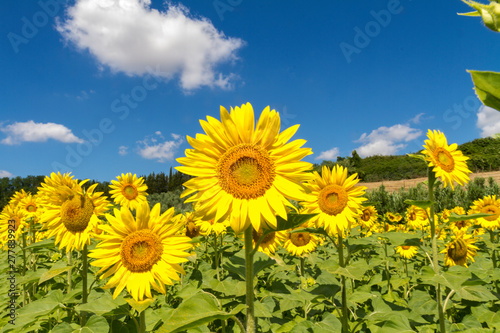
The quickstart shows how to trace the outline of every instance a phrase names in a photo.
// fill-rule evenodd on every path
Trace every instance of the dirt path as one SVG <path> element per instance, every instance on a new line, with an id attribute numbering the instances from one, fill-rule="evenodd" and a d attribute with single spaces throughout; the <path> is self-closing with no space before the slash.
<path id="1" fill-rule="evenodd" d="M 379 187 L 380 185 L 384 185 L 386 190 L 389 192 L 393 192 L 401 188 L 407 188 L 415 186 L 419 183 L 427 180 L 427 176 L 422 178 L 408 179 L 403 180 L 391 181 L 374 182 L 360 183 L 359 184 L 367 187 L 367 190 L 375 189 Z M 493 172 L 474 173 L 469 175 L 472 180 L 477 177 L 481 177 L 487 179 L 491 177 L 500 185 L 500 171 L 491 171 Z"/>

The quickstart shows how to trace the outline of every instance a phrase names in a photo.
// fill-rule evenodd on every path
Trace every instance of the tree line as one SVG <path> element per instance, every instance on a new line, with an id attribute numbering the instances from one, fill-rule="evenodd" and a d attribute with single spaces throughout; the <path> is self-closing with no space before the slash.
<path id="1" fill-rule="evenodd" d="M 168 192 L 175 192 L 180 194 L 182 192 L 183 188 L 182 184 L 191 178 L 189 176 L 175 170 L 174 171 L 171 166 L 168 175 L 164 172 L 156 173 L 151 173 L 148 175 L 142 175 L 137 177 L 143 177 L 148 188 L 147 193 L 150 194 L 158 194 Z M 7 205 L 14 192 L 23 190 L 33 194 L 37 193 L 37 188 L 40 187 L 45 178 L 43 175 L 35 176 L 30 175 L 25 177 L 19 177 L 7 178 L 9 177 L 0 178 L 0 209 Z M 105 195 L 109 196 L 111 182 L 107 181 L 100 182 L 96 180 L 90 180 L 83 186 L 86 188 L 97 183 L 96 192 L 104 192 Z"/>

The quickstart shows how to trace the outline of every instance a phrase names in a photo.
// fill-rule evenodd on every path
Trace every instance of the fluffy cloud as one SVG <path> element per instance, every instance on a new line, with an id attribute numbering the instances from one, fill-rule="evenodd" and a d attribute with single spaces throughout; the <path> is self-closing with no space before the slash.
<path id="1" fill-rule="evenodd" d="M 119 149 L 118 154 L 119 152 L 119 155 L 123 156 L 128 154 L 128 147 L 126 146 L 120 146 Z"/>
<path id="2" fill-rule="evenodd" d="M 66 21 L 58 23 L 57 28 L 64 38 L 83 50 L 88 50 L 103 65 L 116 72 L 123 72 L 130 76 L 146 74 L 154 69 L 156 75 L 168 80 L 179 74 L 182 89 L 189 90 L 203 86 L 230 88 L 233 74 L 224 75 L 215 71 L 215 67 L 219 64 L 236 60 L 235 51 L 245 43 L 240 39 L 228 37 L 217 30 L 209 20 L 191 16 L 185 6 L 165 3 L 166 10 L 162 11 L 150 8 L 151 0 L 77 0 L 73 6 L 68 8 Z"/>
<path id="3" fill-rule="evenodd" d="M 156 132 L 153 136 L 147 137 L 143 140 L 138 142 L 139 145 L 137 151 L 140 156 L 146 159 L 155 159 L 159 162 L 164 162 L 168 160 L 173 160 L 175 154 L 177 149 L 182 143 L 183 141 L 179 135 L 175 134 L 171 134 L 173 140 L 169 141 L 165 141 L 164 137 L 161 134 L 161 132 Z"/>
<path id="4" fill-rule="evenodd" d="M 315 159 L 318 160 L 328 160 L 332 161 L 335 160 L 339 153 L 339 149 L 336 147 L 326 151 L 321 152 Z"/>
<path id="5" fill-rule="evenodd" d="M 10 178 L 14 176 L 13 174 L 5 170 L 0 170 L 0 178 L 4 178 L 5 177 Z"/>
<path id="6" fill-rule="evenodd" d="M 374 130 L 369 134 L 364 133 L 356 142 L 360 142 L 364 144 L 356 149 L 359 155 L 363 157 L 375 155 L 394 155 L 401 149 L 405 148 L 406 144 L 403 142 L 408 142 L 417 138 L 422 134 L 422 130 L 411 128 L 409 125 L 398 124 L 390 127 L 383 126 Z"/>
<path id="7" fill-rule="evenodd" d="M 481 106 L 478 111 L 478 119 L 476 125 L 481 131 L 481 136 L 486 137 L 495 135 L 496 133 L 500 133 L 500 112 L 492 108 L 485 106 Z"/>
<path id="8" fill-rule="evenodd" d="M 36 123 L 31 120 L 26 122 L 16 122 L 13 124 L 0 128 L 0 130 L 7 135 L 0 143 L 10 145 L 15 145 L 24 142 L 44 142 L 50 139 L 52 139 L 66 143 L 81 143 L 85 141 L 75 136 L 70 129 L 60 124 L 50 123 Z"/>

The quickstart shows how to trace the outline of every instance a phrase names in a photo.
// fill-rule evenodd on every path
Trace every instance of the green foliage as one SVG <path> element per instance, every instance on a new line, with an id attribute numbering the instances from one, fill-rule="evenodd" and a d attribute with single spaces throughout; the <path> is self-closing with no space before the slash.
<path id="1" fill-rule="evenodd" d="M 453 208 L 457 206 L 461 206 L 467 211 L 475 200 L 488 195 L 495 195 L 500 196 L 500 186 L 490 177 L 487 181 L 483 178 L 477 177 L 464 186 L 457 186 L 454 191 L 450 187 L 444 188 L 441 184 L 436 188 L 434 193 L 436 206 L 437 211 Z M 427 198 L 427 188 L 424 183 L 420 183 L 416 186 L 408 189 L 401 189 L 391 193 L 385 190 L 385 188 L 382 184 L 378 189 L 368 191 L 366 196 L 370 202 L 377 202 L 375 206 L 379 214 L 384 214 L 388 212 L 399 213 L 404 214 L 411 201 L 425 201 Z"/>
<path id="2" fill-rule="evenodd" d="M 179 189 L 174 190 L 169 192 L 159 193 L 154 193 L 147 196 L 148 203 L 152 208 L 155 204 L 160 203 L 161 205 L 161 213 L 172 207 L 176 208 L 175 209 L 176 213 L 181 213 L 192 210 L 192 203 L 185 203 L 185 198 L 180 198 L 180 194 L 183 192 Z"/>
<path id="3" fill-rule="evenodd" d="M 360 158 L 355 150 L 352 157 L 338 157 L 336 162 L 326 160 L 319 164 L 314 164 L 314 170 L 320 173 L 323 166 L 332 167 L 336 165 L 345 166 L 348 170 L 349 174 L 358 173 L 359 178 L 363 181 L 368 182 L 373 182 L 387 180 L 396 180 L 409 179 L 427 176 L 427 164 L 421 160 L 407 155 L 397 155 L 383 156 L 377 155 L 364 158 Z M 460 145 L 457 148 L 462 151 L 465 156 L 470 157 L 467 162 L 469 169 L 473 172 L 495 171 L 500 169 L 500 139 L 488 137 L 474 140 Z"/>

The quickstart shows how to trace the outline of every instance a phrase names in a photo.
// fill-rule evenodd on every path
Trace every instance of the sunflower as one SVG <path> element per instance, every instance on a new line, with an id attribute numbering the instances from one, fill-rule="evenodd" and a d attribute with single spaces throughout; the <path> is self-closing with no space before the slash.
<path id="1" fill-rule="evenodd" d="M 402 216 L 398 213 L 387 212 L 386 215 L 387 220 L 392 223 L 396 223 L 402 220 Z"/>
<path id="2" fill-rule="evenodd" d="M 179 214 L 181 223 L 184 223 L 185 228 L 183 230 L 182 234 L 192 239 L 200 235 L 200 226 L 195 223 L 199 220 L 198 219 L 194 212 L 190 212 L 183 214 Z M 175 221 L 175 217 L 173 220 Z"/>
<path id="3" fill-rule="evenodd" d="M 73 178 L 74 176 L 69 173 L 61 175 L 58 171 L 58 173 L 51 173 L 50 177 L 48 176 L 45 177 L 44 181 L 38 189 L 37 195 L 39 202 L 42 206 L 47 206 L 51 205 L 59 206 L 63 204 L 70 196 L 72 196 L 75 190 L 81 189 L 81 185 L 82 185 L 87 181 L 79 182 Z"/>
<path id="4" fill-rule="evenodd" d="M 101 225 L 104 233 L 100 236 L 102 240 L 88 256 L 97 259 L 90 264 L 101 268 L 97 274 L 105 272 L 100 278 L 105 278 L 114 275 L 103 288 L 115 288 L 113 298 L 117 297 L 125 287 L 132 297 L 137 301 L 152 297 L 151 287 L 163 294 L 167 293 L 164 285 L 173 285 L 172 280 L 180 280 L 178 273 L 185 274 L 184 269 L 178 264 L 186 261 L 191 254 L 185 250 L 192 249 L 191 238 L 177 234 L 184 225 L 172 222 L 175 208 L 170 208 L 162 214 L 159 202 L 151 209 L 146 201 L 136 208 L 136 217 L 133 216 L 129 208 L 114 209 L 114 215 L 105 214 L 109 225 Z"/>
<path id="5" fill-rule="evenodd" d="M 9 201 L 9 204 L 15 206 L 24 198 L 29 195 L 28 194 L 24 189 L 19 190 L 21 191 L 16 191 L 12 196 Z"/>
<path id="6" fill-rule="evenodd" d="M 416 246 L 410 246 L 405 245 L 401 246 L 398 246 L 395 248 L 397 253 L 401 255 L 400 256 L 407 259 L 412 259 L 410 258 L 414 257 L 418 250 L 418 247 Z"/>
<path id="7" fill-rule="evenodd" d="M 442 221 L 446 223 L 447 222 L 450 229 L 455 233 L 459 232 L 460 231 L 466 231 L 472 224 L 470 220 L 463 220 L 451 222 L 449 222 L 449 217 L 452 212 L 458 215 L 466 215 L 466 213 L 463 207 L 459 206 L 458 206 L 451 209 L 447 209 L 443 210 L 442 215 Z"/>
<path id="8" fill-rule="evenodd" d="M 445 253 L 445 265 L 450 266 L 461 265 L 467 267 L 467 261 L 470 259 L 473 263 L 474 261 L 473 257 L 476 255 L 477 246 L 473 245 L 475 243 L 475 239 L 470 235 L 464 233 L 466 232 L 459 232 L 454 236 L 452 241 L 447 244 L 446 248 L 439 253 Z"/>
<path id="9" fill-rule="evenodd" d="M 24 198 L 19 201 L 20 208 L 26 212 L 26 216 L 27 218 L 31 217 L 35 217 L 40 214 L 39 205 L 37 202 L 38 201 L 36 195 L 33 195 L 29 193 Z"/>
<path id="10" fill-rule="evenodd" d="M 302 205 L 305 209 L 305 213 L 318 214 L 311 219 L 318 227 L 323 227 L 331 235 L 342 233 L 349 228 L 351 224 L 355 222 L 356 217 L 362 214 L 362 202 L 368 199 L 362 197 L 365 191 L 366 187 L 356 185 L 359 181 L 356 173 L 348 177 L 346 167 L 335 165 L 330 171 L 329 167 L 323 166 L 321 176 L 317 171 L 313 171 L 314 179 L 305 183 L 311 193 L 307 201 L 303 201 Z"/>
<path id="11" fill-rule="evenodd" d="M 480 218 L 476 219 L 476 223 L 480 225 L 483 228 L 487 229 L 494 230 L 500 227 L 500 199 L 496 199 L 496 195 L 490 195 L 478 200 L 474 201 L 470 209 L 469 213 L 484 213 L 493 214 L 493 215 Z"/>
<path id="12" fill-rule="evenodd" d="M 286 239 L 286 232 L 282 231 L 276 232 L 271 232 L 265 236 L 261 243 L 259 244 L 258 251 L 262 252 L 268 255 L 274 254 L 277 249 L 281 246 Z M 253 248 L 255 248 L 256 244 L 263 234 L 263 230 L 261 228 L 258 232 L 254 229 L 252 229 L 252 240 Z"/>
<path id="13" fill-rule="evenodd" d="M 221 235 L 226 233 L 227 227 L 229 227 L 229 222 L 227 221 L 228 220 L 224 221 L 215 222 L 215 219 L 211 219 L 207 221 L 205 220 L 198 220 L 195 222 L 195 226 L 199 228 L 199 233 L 202 235 L 207 236 L 213 233 L 217 236 Z"/>
<path id="14" fill-rule="evenodd" d="M 420 230 L 424 228 L 429 222 L 426 215 L 425 210 L 416 206 L 412 205 L 411 206 L 407 208 L 405 216 L 406 222 L 408 227 L 415 230 Z"/>
<path id="15" fill-rule="evenodd" d="M 46 237 L 49 238 L 55 235 L 55 245 L 59 244 L 59 248 L 65 247 L 67 252 L 74 249 L 81 250 L 85 244 L 90 244 L 90 239 L 93 235 L 100 218 L 108 208 L 109 202 L 106 198 L 102 196 L 103 192 L 93 192 L 98 184 L 94 184 L 85 191 L 81 187 L 87 180 L 79 182 L 71 177 L 71 182 L 64 182 L 54 181 L 54 179 L 46 177 L 46 181 L 41 185 L 44 192 L 44 212 L 40 219 L 40 223 L 45 223 L 45 227 L 48 231 Z M 60 180 L 60 177 L 56 176 L 56 180 Z"/>
<path id="16" fill-rule="evenodd" d="M 313 167 L 310 163 L 301 161 L 305 156 L 312 154 L 311 148 L 300 148 L 305 144 L 306 140 L 297 140 L 287 143 L 298 129 L 299 124 L 289 128 L 280 133 L 280 118 L 278 113 L 268 107 L 263 110 L 256 127 L 254 123 L 254 110 L 248 102 L 240 107 L 232 108 L 230 114 L 222 105 L 220 110 L 221 122 L 211 117 L 207 117 L 207 121 L 199 121 L 207 134 L 197 134 L 196 138 L 186 137 L 193 148 L 185 151 L 186 157 L 176 159 L 182 166 L 175 168 L 179 171 L 195 177 L 183 184 L 186 188 L 181 197 L 195 193 L 187 202 L 199 202 L 198 211 L 208 219 L 212 219 L 216 221 L 229 220 L 231 226 L 237 234 L 244 231 L 250 224 L 258 231 L 262 223 L 272 228 L 277 228 L 276 215 L 287 219 L 285 206 L 292 206 L 288 199 L 302 201 L 306 196 L 301 182 L 311 179 L 311 174 L 306 172 Z"/>
<path id="17" fill-rule="evenodd" d="M 146 202 L 146 196 L 149 195 L 145 192 L 148 188 L 146 184 L 145 185 L 143 177 L 137 178 L 136 174 L 132 175 L 131 173 L 123 174 L 122 172 L 121 177 L 117 176 L 118 181 L 114 180 L 111 180 L 112 184 L 108 186 L 112 189 L 109 192 L 115 203 L 127 208 L 135 209 L 144 202 Z"/>
<path id="18" fill-rule="evenodd" d="M 377 221 L 378 216 L 377 213 L 375 206 L 369 206 L 363 208 L 359 217 L 358 216 L 358 221 L 363 228 L 370 229 Z"/>
<path id="19" fill-rule="evenodd" d="M 19 205 L 15 206 L 9 204 L 5 206 L 0 214 L 0 240 L 2 244 L 4 244 L 11 240 L 19 241 L 20 235 L 25 231 L 26 225 L 25 219 L 26 217 L 26 212 L 19 207 Z M 12 231 L 14 231 L 14 238 L 12 238 Z"/>
<path id="20" fill-rule="evenodd" d="M 462 155 L 462 151 L 457 150 L 457 144 L 453 144 L 448 147 L 446 136 L 441 132 L 428 130 L 427 137 L 428 135 L 429 140 L 425 140 L 424 150 L 423 152 L 428 162 L 429 167 L 433 167 L 433 170 L 437 177 L 440 177 L 445 187 L 450 185 L 453 190 L 455 181 L 462 186 L 470 180 L 468 174 L 472 172 L 469 170 L 465 161 L 469 158 Z"/>
<path id="21" fill-rule="evenodd" d="M 319 237 L 313 233 L 305 232 L 304 231 L 291 233 L 289 232 L 286 233 L 286 240 L 283 246 L 288 252 L 295 256 L 300 256 L 303 254 L 309 253 L 315 250 L 318 245 L 320 241 Z M 312 227 L 312 223 L 309 221 L 295 229 L 299 229 L 308 227 Z"/>

